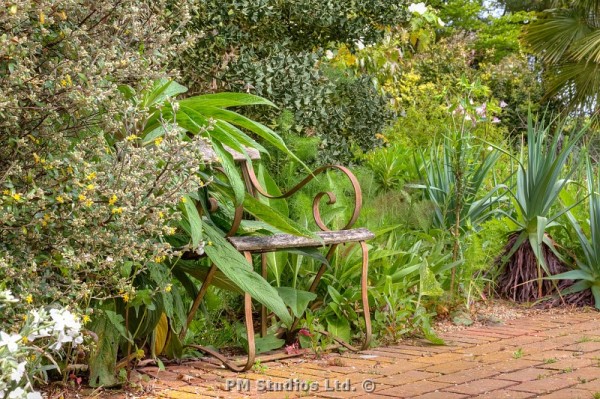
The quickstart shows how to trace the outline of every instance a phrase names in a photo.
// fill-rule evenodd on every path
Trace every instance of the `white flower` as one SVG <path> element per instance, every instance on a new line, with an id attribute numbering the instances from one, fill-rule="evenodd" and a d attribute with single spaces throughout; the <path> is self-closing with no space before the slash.
<path id="1" fill-rule="evenodd" d="M 505 108 L 508 104 L 504 101 L 502 100 L 499 105 L 501 108 Z"/>
<path id="2" fill-rule="evenodd" d="M 418 14 L 423 15 L 427 10 L 427 6 L 422 2 L 414 4 L 409 5 L 408 10 L 409 12 Z"/>
<path id="3" fill-rule="evenodd" d="M 17 365 L 16 369 L 13 370 L 10 376 L 10 379 L 15 382 L 18 383 L 20 382 L 25 372 L 25 370 L 26 362 L 22 362 Z"/>
<path id="4" fill-rule="evenodd" d="M 15 334 L 9 335 L 3 331 L 0 331 L 0 347 L 4 346 L 8 346 L 7 347 L 10 353 L 16 352 L 18 348 L 18 343 L 22 338 L 19 334 Z"/>
<path id="5" fill-rule="evenodd" d="M 488 146 L 487 148 L 488 149 L 486 150 L 491 152 L 493 149 L 493 147 L 492 146 Z"/>
<path id="6" fill-rule="evenodd" d="M 52 319 L 55 323 L 54 327 L 54 331 L 62 332 L 68 329 L 75 333 L 75 334 L 79 332 L 81 328 L 81 324 L 72 313 L 65 309 L 60 310 L 58 309 L 50 309 L 50 315 Z"/>
<path id="7" fill-rule="evenodd" d="M 43 399 L 42 395 L 39 392 L 35 391 L 27 394 L 27 399 Z"/>
<path id="8" fill-rule="evenodd" d="M 17 301 L 19 300 L 15 298 L 10 290 L 6 290 L 4 291 L 0 291 L 0 302 L 13 303 L 19 302 Z"/>
<path id="9" fill-rule="evenodd" d="M 494 116 L 491 122 L 492 123 L 499 123 L 502 121 L 499 118 L 495 117 Z"/>
<path id="10" fill-rule="evenodd" d="M 332 59 L 334 58 L 334 54 L 331 50 L 327 50 L 325 53 L 326 58 L 331 60 Z"/>
<path id="11" fill-rule="evenodd" d="M 357 40 L 355 43 L 357 48 L 359 49 L 357 50 L 363 50 L 365 47 L 364 43 L 360 40 Z"/>
<path id="12" fill-rule="evenodd" d="M 445 22 L 440 18 L 438 17 L 437 21 L 439 26 L 443 27 L 445 26 Z"/>
<path id="13" fill-rule="evenodd" d="M 9 393 L 8 398 L 11 399 L 23 399 L 26 395 L 25 396 L 25 391 L 21 388 L 19 387 Z"/>

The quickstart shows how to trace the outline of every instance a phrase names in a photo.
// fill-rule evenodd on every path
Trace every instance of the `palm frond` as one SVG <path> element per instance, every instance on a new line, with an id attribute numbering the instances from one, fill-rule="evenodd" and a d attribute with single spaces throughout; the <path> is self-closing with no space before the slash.
<path id="1" fill-rule="evenodd" d="M 532 51 L 536 53 L 545 61 L 552 64 L 558 63 L 564 59 L 569 54 L 571 46 L 576 42 L 582 39 L 592 31 L 592 28 L 587 24 L 587 20 L 578 9 L 559 10 L 548 11 L 546 16 L 532 23 L 525 31 L 524 39 Z"/>

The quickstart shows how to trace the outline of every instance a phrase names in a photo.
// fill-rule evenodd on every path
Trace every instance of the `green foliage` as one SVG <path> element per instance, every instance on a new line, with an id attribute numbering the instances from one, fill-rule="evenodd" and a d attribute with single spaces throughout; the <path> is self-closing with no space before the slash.
<path id="1" fill-rule="evenodd" d="M 598 65 L 600 61 L 600 53 L 599 30 L 596 22 L 600 8 L 597 1 L 580 1 L 569 3 L 565 3 L 558 7 L 547 10 L 541 14 L 525 31 L 525 40 L 531 50 L 542 59 L 545 67 L 546 94 L 550 97 L 558 97 L 569 111 L 578 110 L 588 113 L 593 111 L 598 101 L 599 85 Z"/>
<path id="2" fill-rule="evenodd" d="M 517 173 L 517 180 L 515 190 L 513 194 L 514 202 L 517 209 L 517 218 L 511 218 L 518 226 L 520 235 L 507 258 L 511 256 L 524 241 L 528 240 L 541 267 L 548 273 L 545 259 L 542 255 L 542 247 L 543 243 L 551 247 L 552 245 L 545 233 L 546 229 L 555 224 L 556 220 L 569 209 L 564 209 L 553 212 L 553 206 L 575 169 L 571 168 L 565 175 L 563 169 L 567 164 L 569 156 L 587 130 L 587 127 L 581 129 L 559 148 L 559 143 L 562 137 L 563 125 L 557 122 L 557 127 L 553 133 L 553 139 L 549 146 L 547 142 L 551 126 L 543 121 L 534 122 L 531 113 L 528 120 L 527 143 L 527 154 L 522 150 Z"/>
<path id="3" fill-rule="evenodd" d="M 583 253 L 582 259 L 576 259 L 577 269 L 549 277 L 550 279 L 557 280 L 567 279 L 577 281 L 574 285 L 563 291 L 565 294 L 578 292 L 590 289 L 595 299 L 595 307 L 600 309 L 600 288 L 598 284 L 600 281 L 600 196 L 597 189 L 597 185 L 600 180 L 600 176 L 594 177 L 594 172 L 589 158 L 586 165 L 589 196 L 589 218 L 587 222 L 589 229 L 589 239 L 581 225 L 571 212 L 566 212 L 571 224 L 575 230 Z"/>
<path id="4" fill-rule="evenodd" d="M 399 189 L 403 187 L 405 183 L 416 180 L 418 176 L 413 160 L 412 151 L 408 148 L 400 143 L 394 143 L 389 146 L 371 151 L 364 156 L 365 163 L 365 167 L 369 169 L 373 176 L 375 182 L 380 190 L 387 191 L 394 189 Z"/>
<path id="5" fill-rule="evenodd" d="M 320 162 L 335 160 L 346 161 L 352 158 L 351 145 L 357 145 L 366 150 L 375 144 L 374 137 L 392 116 L 386 109 L 387 101 L 374 88 L 369 78 L 340 71 L 331 71 L 323 57 L 325 51 L 343 43 L 354 48 L 355 42 L 372 43 L 383 36 L 384 27 L 401 23 L 406 19 L 405 8 L 398 4 L 393 5 L 381 0 L 371 0 L 360 3 L 335 0 L 323 1 L 307 0 L 299 1 L 282 1 L 262 0 L 258 2 L 216 1 L 208 0 L 200 2 L 194 16 L 193 31 L 202 34 L 197 44 L 184 53 L 176 62 L 193 91 L 247 91 L 270 99 L 282 109 L 291 111 L 294 117 L 293 130 L 307 136 L 316 136 L 323 140 L 321 151 L 324 155 Z M 277 119 L 273 110 L 256 109 L 251 117 L 263 120 Z"/>

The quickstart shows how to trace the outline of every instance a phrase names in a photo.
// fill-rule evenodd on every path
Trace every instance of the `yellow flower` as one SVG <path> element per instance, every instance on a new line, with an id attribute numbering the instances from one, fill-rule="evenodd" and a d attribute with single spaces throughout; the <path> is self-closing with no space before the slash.
<path id="1" fill-rule="evenodd" d="M 154 140 L 154 144 L 157 146 L 161 146 L 160 145 L 163 141 L 163 137 L 158 137 Z"/>
<path id="2" fill-rule="evenodd" d="M 207 244 L 208 246 L 212 246 L 213 245 L 212 241 L 208 241 Z"/>
<path id="3" fill-rule="evenodd" d="M 27 337 L 25 336 L 23 336 L 21 340 L 23 344 L 27 344 L 29 341 Z"/>
<path id="4" fill-rule="evenodd" d="M 96 172 L 93 172 L 89 173 L 86 177 L 86 179 L 91 181 L 92 180 L 96 178 L 97 176 Z"/>
<path id="5" fill-rule="evenodd" d="M 45 22 L 45 14 L 42 12 L 40 12 L 39 15 L 39 20 L 40 24 L 44 24 Z"/>
<path id="6" fill-rule="evenodd" d="M 172 284 L 167 284 L 167 286 L 165 288 L 165 292 L 170 292 L 172 289 Z"/>
<path id="7" fill-rule="evenodd" d="M 81 202 L 83 202 L 87 200 L 87 196 L 86 198 L 85 194 L 79 194 L 78 196 L 78 200 Z"/>
<path id="8" fill-rule="evenodd" d="M 130 298 L 128 293 L 123 293 L 122 296 L 124 302 L 129 302 L 129 300 Z"/>
<path id="9" fill-rule="evenodd" d="M 4 189 L 2 193 L 5 195 L 10 195 L 10 191 L 8 189 Z"/>
<path id="10" fill-rule="evenodd" d="M 113 205 L 117 202 L 118 198 L 114 193 L 109 199 L 108 204 L 112 206 Z"/>
<path id="11" fill-rule="evenodd" d="M 113 207 L 111 210 L 112 214 L 122 214 L 123 210 L 123 208 L 121 207 Z"/>
<path id="12" fill-rule="evenodd" d="M 64 197 L 63 197 L 60 195 L 56 197 L 56 201 L 61 204 L 64 203 Z"/>
<path id="13" fill-rule="evenodd" d="M 87 207 L 91 207 L 93 205 L 93 201 L 91 199 L 87 199 L 84 203 L 85 206 Z"/>
<path id="14" fill-rule="evenodd" d="M 186 198 L 185 197 L 181 197 L 181 202 L 184 203 L 186 202 Z"/>
<path id="15" fill-rule="evenodd" d="M 16 201 L 20 201 L 22 198 L 22 197 L 19 193 L 15 193 L 10 196 Z"/>
<path id="16" fill-rule="evenodd" d="M 36 164 L 40 162 L 41 158 L 40 157 L 37 153 L 33 153 L 34 160 Z"/>
<path id="17" fill-rule="evenodd" d="M 38 357 L 34 354 L 33 354 L 27 358 L 32 362 L 36 360 L 37 358 Z"/>
<path id="18" fill-rule="evenodd" d="M 176 229 L 173 227 L 168 227 L 167 230 L 167 235 L 174 235 L 176 233 Z"/>
<path id="19" fill-rule="evenodd" d="M 164 218 L 164 212 L 160 211 L 158 213 L 159 218 L 162 219 Z"/>
<path id="20" fill-rule="evenodd" d="M 85 324 L 86 324 L 91 321 L 91 320 L 90 316 L 86 314 L 87 315 L 83 315 L 82 319 L 82 323 Z"/>
<path id="21" fill-rule="evenodd" d="M 156 263 L 160 263 L 164 261 L 166 258 L 166 256 L 156 256 L 154 259 L 154 260 Z"/>
<path id="22" fill-rule="evenodd" d="M 128 141 L 133 141 L 139 138 L 138 137 L 138 136 L 134 134 L 127 136 L 126 139 Z"/>
<path id="23" fill-rule="evenodd" d="M 87 190 L 93 190 L 95 188 L 94 184 L 89 184 L 86 186 Z"/>
<path id="24" fill-rule="evenodd" d="M 29 304 L 33 303 L 33 298 L 31 294 L 30 294 L 26 296 L 25 301 Z"/>

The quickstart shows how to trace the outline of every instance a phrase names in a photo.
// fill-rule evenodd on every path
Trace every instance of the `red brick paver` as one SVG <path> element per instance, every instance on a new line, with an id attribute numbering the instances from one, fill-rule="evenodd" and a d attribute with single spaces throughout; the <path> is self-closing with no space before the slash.
<path id="1" fill-rule="evenodd" d="M 108 398 L 162 398 L 166 399 L 209 398 L 319 398 L 362 398 L 380 399 L 403 398 L 425 399 L 502 398 L 581 398 L 591 399 L 600 398 L 600 313 L 588 310 L 575 310 L 568 314 L 540 314 L 510 321 L 496 326 L 476 327 L 442 335 L 448 344 L 444 346 L 429 345 L 420 340 L 403 342 L 397 345 L 376 348 L 358 353 L 330 354 L 318 360 L 308 356 L 261 364 L 256 370 L 240 374 L 232 373 L 206 361 L 187 362 L 179 365 L 167 366 L 167 370 L 160 371 L 155 367 L 147 367 L 136 370 L 140 392 L 105 394 Z"/>

